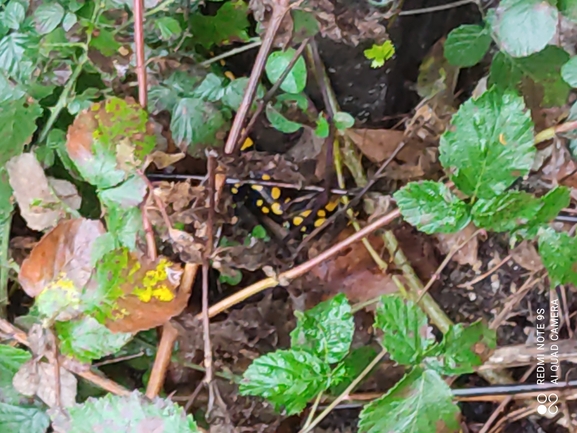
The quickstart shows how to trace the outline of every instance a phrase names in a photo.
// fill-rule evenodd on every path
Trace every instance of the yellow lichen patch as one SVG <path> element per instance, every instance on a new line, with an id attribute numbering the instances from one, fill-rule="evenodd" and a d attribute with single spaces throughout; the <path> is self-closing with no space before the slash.
<path id="1" fill-rule="evenodd" d="M 147 271 L 142 280 L 142 287 L 135 288 L 132 293 L 144 302 L 149 302 L 153 298 L 163 302 L 168 302 L 174 299 L 174 295 L 170 289 L 166 285 L 161 283 L 165 281 L 168 277 L 167 269 L 170 265 L 167 259 L 161 258 L 155 269 Z"/>

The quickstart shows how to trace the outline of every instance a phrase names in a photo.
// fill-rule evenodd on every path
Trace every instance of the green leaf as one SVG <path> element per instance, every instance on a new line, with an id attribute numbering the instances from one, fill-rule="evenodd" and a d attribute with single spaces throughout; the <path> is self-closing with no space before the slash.
<path id="1" fill-rule="evenodd" d="M 228 275 L 223 273 L 219 274 L 219 282 L 233 286 L 235 286 L 239 284 L 242 280 L 242 272 L 238 270 L 234 269 L 232 269 L 232 275 Z"/>
<path id="2" fill-rule="evenodd" d="M 147 191 L 147 186 L 145 181 L 138 175 L 133 175 L 117 186 L 99 191 L 98 195 L 103 204 L 108 207 L 120 206 L 122 208 L 129 208 L 137 206 L 141 203 Z"/>
<path id="3" fill-rule="evenodd" d="M 361 373 L 371 362 L 377 354 L 377 351 L 371 346 L 362 346 L 351 351 L 335 369 L 332 376 L 339 381 L 333 380 L 329 389 L 330 395 L 338 395 L 345 391 L 345 390 Z"/>
<path id="4" fill-rule="evenodd" d="M 297 326 L 291 333 L 291 348 L 309 351 L 328 364 L 333 364 L 342 360 L 349 351 L 354 332 L 354 322 L 349 302 L 344 294 L 340 294 L 329 300 L 321 303 L 306 312 L 294 311 L 297 319 Z"/>
<path id="5" fill-rule="evenodd" d="M 198 429 L 191 415 L 187 416 L 182 407 L 168 400 L 157 398 L 151 401 L 136 390 L 127 396 L 118 396 L 110 394 L 98 399 L 90 398 L 81 404 L 68 408 L 69 417 L 59 417 L 53 420 L 55 430 L 68 432 L 85 433 L 100 431 L 117 432 L 148 431 L 156 431 L 169 433 L 197 433 Z"/>
<path id="6" fill-rule="evenodd" d="M 0 403 L 18 405 L 25 402 L 26 398 L 15 390 L 12 384 L 13 377 L 18 372 L 22 365 L 29 361 L 31 357 L 30 353 L 24 350 L 5 345 L 0 345 Z"/>
<path id="7" fill-rule="evenodd" d="M 514 57 L 524 57 L 542 50 L 555 35 L 558 22 L 558 10 L 546 1 L 538 0 L 505 0 L 500 2 L 493 24 L 493 30 L 497 36 L 502 50 Z"/>
<path id="8" fill-rule="evenodd" d="M 124 180 L 126 174 L 124 171 L 117 168 L 117 162 L 115 154 L 100 142 L 96 140 L 91 148 L 95 158 L 88 164 L 83 164 L 82 161 L 73 161 L 76 167 L 84 180 L 100 189 L 104 189 L 114 187 Z"/>
<path id="9" fill-rule="evenodd" d="M 249 395 L 262 397 L 268 400 L 278 410 L 284 406 L 288 415 L 300 413 L 306 407 L 307 403 L 319 393 L 327 389 L 330 384 L 330 367 L 324 362 L 309 352 L 293 350 L 277 350 L 276 352 L 262 356 L 253 361 L 244 374 L 240 386 L 240 394 L 245 396 Z"/>
<path id="10" fill-rule="evenodd" d="M 50 425 L 50 419 L 43 409 L 33 407 L 25 407 L 7 404 L 0 402 L 0 430 L 4 432 L 17 433 L 45 433 Z"/>
<path id="11" fill-rule="evenodd" d="M 91 47 L 97 50 L 106 57 L 111 57 L 115 55 L 122 46 L 115 38 L 114 33 L 105 29 L 98 29 L 98 34 L 90 40 L 90 47 Z"/>
<path id="12" fill-rule="evenodd" d="M 241 77 L 231 81 L 224 89 L 224 93 L 222 97 L 222 103 L 227 106 L 232 110 L 237 111 L 241 103 L 248 84 L 249 79 L 246 77 Z M 264 97 L 265 91 L 264 87 L 261 84 L 257 87 L 256 100 L 260 100 Z M 254 103 L 253 108 L 257 106 Z"/>
<path id="13" fill-rule="evenodd" d="M 58 3 L 54 2 L 43 3 L 38 7 L 34 13 L 34 19 L 38 33 L 42 35 L 50 33 L 60 24 L 64 17 L 65 11 L 63 7 Z"/>
<path id="14" fill-rule="evenodd" d="M 26 9 L 22 2 L 18 0 L 11 0 L 6 6 L 2 17 L 4 25 L 11 29 L 15 30 L 19 30 L 20 24 L 25 20 Z"/>
<path id="15" fill-rule="evenodd" d="M 121 246 L 117 244 L 115 236 L 112 233 L 108 232 L 103 234 L 96 238 L 92 246 L 91 257 L 91 265 L 94 266 L 99 262 L 99 260 L 107 254 Z"/>
<path id="16" fill-rule="evenodd" d="M 453 172 L 451 178 L 459 189 L 469 196 L 489 199 L 503 192 L 517 179 L 530 171 L 536 150 L 533 144 L 533 125 L 529 112 L 525 110 L 525 105 L 522 98 L 510 93 L 501 94 L 495 87 L 475 99 L 470 99 L 463 104 L 452 118 L 451 126 L 441 137 L 439 158 L 444 168 Z"/>
<path id="17" fill-rule="evenodd" d="M 577 239 L 564 232 L 557 232 L 550 228 L 539 230 L 538 246 L 540 255 L 544 265 L 548 272 L 552 287 L 562 284 L 577 284 Z"/>
<path id="18" fill-rule="evenodd" d="M 453 29 L 449 34 L 444 45 L 444 54 L 446 59 L 453 65 L 461 67 L 471 67 L 478 63 L 482 60 L 489 48 L 492 41 L 490 33 L 487 28 L 477 25 L 469 25 L 467 24 Z"/>
<path id="19" fill-rule="evenodd" d="M 394 197 L 404 219 L 411 224 L 427 234 L 440 233 L 455 233 L 467 226 L 470 221 L 468 205 L 454 195 L 448 187 L 442 183 L 431 181 L 423 181 L 421 182 L 411 182 L 395 193 Z"/>
<path id="20" fill-rule="evenodd" d="M 293 133 L 299 130 L 302 126 L 300 123 L 294 122 L 288 119 L 282 114 L 273 107 L 271 103 L 268 103 L 265 109 L 266 116 L 272 127 L 283 133 Z"/>
<path id="21" fill-rule="evenodd" d="M 19 86 L 14 84 L 7 79 L 2 71 L 0 71 L 0 104 L 7 102 L 18 100 L 24 96 L 26 92 Z"/>
<path id="22" fill-rule="evenodd" d="M 536 215 L 543 205 L 542 201 L 529 193 L 521 191 L 509 191 L 501 195 L 490 199 L 479 199 L 474 205 L 471 210 L 473 221 L 477 227 L 486 229 L 497 232 L 503 232 L 513 230 L 519 226 L 529 223 Z"/>
<path id="23" fill-rule="evenodd" d="M 268 58 L 265 66 L 265 70 L 267 77 L 272 84 L 276 83 L 289 65 L 296 52 L 294 48 L 289 48 L 284 51 L 276 51 L 271 53 Z M 297 94 L 303 91 L 306 86 L 307 78 L 307 71 L 304 57 L 300 56 L 280 86 L 283 91 L 290 93 Z"/>
<path id="24" fill-rule="evenodd" d="M 12 196 L 13 192 L 12 187 L 10 186 L 8 173 L 5 167 L 0 167 L 0 224 L 4 224 L 11 214 L 14 208 L 14 204 L 12 200 Z"/>
<path id="25" fill-rule="evenodd" d="M 319 116 L 316 122 L 315 135 L 321 138 L 327 138 L 330 132 L 330 126 L 327 120 L 322 113 L 319 113 Z"/>
<path id="26" fill-rule="evenodd" d="M 71 12 L 67 12 L 64 17 L 62 22 L 62 26 L 64 31 L 67 32 L 77 23 L 78 20 L 77 15 Z"/>
<path id="27" fill-rule="evenodd" d="M 94 100 L 98 98 L 99 94 L 99 90 L 95 88 L 90 87 L 80 94 L 75 96 L 73 99 L 68 102 L 67 107 L 68 111 L 73 115 L 77 114 L 81 111 L 90 107 Z"/>
<path id="28" fill-rule="evenodd" d="M 224 85 L 224 79 L 212 73 L 209 73 L 195 90 L 192 96 L 208 101 L 213 102 L 219 101 L 223 96 L 225 92 Z"/>
<path id="29" fill-rule="evenodd" d="M 108 231 L 113 235 L 119 246 L 123 246 L 132 251 L 136 251 L 136 243 L 139 236 L 144 230 L 142 222 L 142 214 L 139 207 L 133 207 L 125 209 L 114 206 L 107 209 L 106 219 Z"/>
<path id="30" fill-rule="evenodd" d="M 374 44 L 370 49 L 366 49 L 364 52 L 365 57 L 369 60 L 372 60 L 371 67 L 376 68 L 382 67 L 386 61 L 393 57 L 395 53 L 395 48 L 391 41 L 389 39 L 380 45 Z"/>
<path id="31" fill-rule="evenodd" d="M 366 433 L 381 433 L 385 432 L 404 433 L 436 433 L 442 431 L 452 432 L 459 430 L 459 409 L 453 402 L 451 389 L 435 371 L 429 370 L 414 369 L 400 381 L 385 395 L 365 406 L 360 415 L 359 426 L 359 432 Z"/>
<path id="32" fill-rule="evenodd" d="M 200 13 L 195 13 L 191 15 L 189 28 L 193 30 L 193 41 L 208 49 L 215 44 L 219 45 L 230 42 L 239 41 L 247 41 L 249 37 L 247 32 L 250 24 L 247 17 L 248 13 L 248 4 L 241 0 L 234 0 L 225 3 L 220 7 L 215 16 L 207 16 Z"/>
<path id="33" fill-rule="evenodd" d="M 561 74 L 564 80 L 572 87 L 577 87 L 577 57 L 572 57 L 569 61 L 562 66 L 561 70 Z"/>
<path id="34" fill-rule="evenodd" d="M 218 133 L 226 128 L 227 122 L 220 111 L 215 108 L 211 103 L 195 98 L 183 98 L 173 110 L 171 124 L 171 129 L 174 139 L 177 144 L 183 142 L 188 145 L 189 152 L 194 153 L 196 145 L 222 145 L 222 139 Z"/>
<path id="35" fill-rule="evenodd" d="M 24 55 L 28 39 L 25 35 L 18 33 L 12 33 L 0 39 L 0 69 L 4 70 L 10 75 L 18 77 L 20 76 L 21 64 L 24 59 Z"/>
<path id="36" fill-rule="evenodd" d="M 526 224 L 519 229 L 516 233 L 525 238 L 531 239 L 537 236 L 539 229 L 543 227 L 557 216 L 561 210 L 569 205 L 570 201 L 570 189 L 563 186 L 557 186 L 540 199 L 542 204 L 542 206 L 534 217 Z"/>
<path id="37" fill-rule="evenodd" d="M 577 1 L 573 0 L 559 0 L 557 3 L 557 7 L 562 14 L 573 21 L 577 21 Z"/>
<path id="38" fill-rule="evenodd" d="M 167 16 L 168 17 L 160 17 L 154 21 L 155 25 L 160 32 L 160 38 L 165 41 L 176 38 L 182 33 L 182 29 L 179 22 L 175 19 Z"/>
<path id="39" fill-rule="evenodd" d="M 35 103 L 29 104 L 23 99 L 15 101 L 8 101 L 0 104 L 0 137 L 2 137 L 0 144 L 0 166 L 5 166 L 6 162 L 13 157 L 22 153 L 24 145 L 28 143 L 37 128 L 36 124 L 36 120 L 42 113 L 42 109 Z"/>
<path id="40" fill-rule="evenodd" d="M 319 24 L 313 12 L 307 11 L 301 9 L 291 8 L 290 12 L 292 16 L 294 27 L 292 35 L 292 42 L 296 44 L 300 43 L 306 39 L 315 36 L 319 31 Z"/>
<path id="41" fill-rule="evenodd" d="M 343 131 L 354 126 L 355 120 L 349 113 L 343 112 L 337 112 L 334 116 L 334 120 L 335 126 L 338 130 Z"/>
<path id="42" fill-rule="evenodd" d="M 563 79 L 561 75 L 561 70 L 563 66 L 570 58 L 569 54 L 562 48 L 550 45 L 543 50 L 530 56 L 521 58 L 514 58 L 500 51 L 496 54 L 490 67 L 490 83 L 495 84 L 502 89 L 529 89 L 536 88 L 537 92 L 533 91 L 535 96 L 543 99 L 542 104 L 547 107 L 562 105 L 566 102 L 570 87 Z"/>
<path id="43" fill-rule="evenodd" d="M 88 316 L 65 322 L 55 322 L 55 328 L 59 342 L 59 347 L 63 355 L 73 357 L 84 363 L 88 363 L 114 353 L 121 349 L 127 342 L 133 338 L 133 334 L 127 333 L 114 333 L 95 319 L 89 316 Z"/>
<path id="44" fill-rule="evenodd" d="M 266 239 L 268 236 L 267 232 L 264 226 L 263 226 L 259 224 L 254 227 L 251 232 L 251 236 L 254 238 L 259 239 Z"/>
<path id="45" fill-rule="evenodd" d="M 476 367 L 482 365 L 484 361 L 479 354 L 487 354 L 490 349 L 496 348 L 496 332 L 490 329 L 480 321 L 478 321 L 468 326 L 461 324 L 452 325 L 449 330 L 445 335 L 439 349 L 440 356 L 434 367 L 440 374 L 447 375 L 457 375 L 473 373 Z"/>
<path id="46" fill-rule="evenodd" d="M 374 325 L 384 331 L 383 344 L 394 361 L 404 365 L 416 365 L 422 360 L 428 350 L 435 345 L 435 338 L 428 324 L 427 317 L 422 310 L 411 301 L 406 302 L 398 295 L 381 296 L 381 302 L 378 306 Z"/>

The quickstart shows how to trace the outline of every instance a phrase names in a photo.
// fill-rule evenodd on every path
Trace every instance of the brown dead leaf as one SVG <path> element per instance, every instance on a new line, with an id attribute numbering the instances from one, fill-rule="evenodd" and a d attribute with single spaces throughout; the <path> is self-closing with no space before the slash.
<path id="1" fill-rule="evenodd" d="M 155 164 L 156 168 L 160 170 L 172 165 L 177 162 L 181 160 L 185 157 L 185 153 L 178 153 L 170 154 L 160 151 L 153 151 L 148 157 L 150 162 Z"/>
<path id="2" fill-rule="evenodd" d="M 122 275 L 120 288 L 124 295 L 117 299 L 111 318 L 107 320 L 106 326 L 113 332 L 121 332 L 132 333 L 153 328 L 164 324 L 171 318 L 181 313 L 186 306 L 188 301 L 189 293 L 178 289 L 182 275 L 182 269 L 180 265 L 172 263 L 164 257 L 159 257 L 156 261 L 152 262 L 145 256 L 138 257 L 135 253 L 130 253 L 127 266 Z"/>
<path id="3" fill-rule="evenodd" d="M 13 384 L 14 388 L 23 394 L 29 396 L 36 395 L 51 408 L 57 406 L 56 397 L 55 366 L 46 362 L 39 362 L 32 360 L 25 363 L 15 375 L 13 379 Z M 60 365 L 60 402 L 64 408 L 76 405 L 77 380 L 73 374 Z"/>
<path id="4" fill-rule="evenodd" d="M 87 284 L 93 269 L 91 262 L 91 253 L 93 242 L 106 231 L 100 221 L 79 218 L 61 222 L 54 229 L 47 233 L 33 249 L 29 257 L 23 262 L 18 279 L 24 291 L 31 297 L 36 297 L 52 283 L 58 284 L 65 281 L 71 283 L 76 290 L 80 290 Z"/>
<path id="5" fill-rule="evenodd" d="M 346 130 L 346 134 L 355 144 L 368 159 L 375 163 L 381 163 L 388 159 L 403 140 L 405 136 L 403 131 L 380 129 L 356 129 L 352 128 Z"/>
<path id="6" fill-rule="evenodd" d="M 66 180 L 47 178 L 42 167 L 33 153 L 24 153 L 9 160 L 6 165 L 9 176 L 9 181 L 23 217 L 31 229 L 41 231 L 55 226 L 61 218 L 66 217 L 66 207 L 76 210 L 80 208 L 81 199 L 75 186 Z"/>
<path id="7" fill-rule="evenodd" d="M 437 246 L 442 254 L 447 255 L 455 248 L 470 238 L 477 229 L 473 224 L 470 224 L 459 232 L 452 234 L 435 234 L 434 236 L 438 242 Z M 461 265 L 467 265 L 474 266 L 478 261 L 478 237 L 471 240 L 457 252 L 453 255 L 452 259 Z"/>
<path id="8" fill-rule="evenodd" d="M 535 272 L 539 271 L 543 268 L 543 264 L 539 255 L 535 247 L 532 243 L 527 241 L 523 241 L 511 251 L 511 256 L 515 262 L 528 271 Z"/>

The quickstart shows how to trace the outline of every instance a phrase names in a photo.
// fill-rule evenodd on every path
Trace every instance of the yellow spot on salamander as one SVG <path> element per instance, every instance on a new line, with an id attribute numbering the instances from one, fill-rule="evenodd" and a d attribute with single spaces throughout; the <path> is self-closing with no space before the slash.
<path id="1" fill-rule="evenodd" d="M 321 211 L 320 209 L 317 213 L 317 216 L 322 217 L 326 217 L 326 211 L 321 209 Z"/>
<path id="2" fill-rule="evenodd" d="M 326 204 L 325 208 L 328 212 L 332 212 L 337 208 L 339 204 L 339 200 L 335 200 Z"/>
<path id="3" fill-rule="evenodd" d="M 311 213 L 313 211 L 309 210 L 305 210 L 307 211 L 300 212 L 302 213 L 300 214 L 303 218 L 307 218 Z"/>
<path id="4" fill-rule="evenodd" d="M 271 180 L 271 176 L 267 174 L 264 174 L 261 176 L 262 180 L 266 181 L 270 181 Z"/>
<path id="5" fill-rule="evenodd" d="M 238 194 L 239 191 L 237 187 L 233 187 L 232 186 L 231 191 L 233 194 Z"/>
<path id="6" fill-rule="evenodd" d="M 227 71 L 224 73 L 225 77 L 226 77 L 232 81 L 233 80 L 235 80 L 235 77 L 233 73 L 229 71 Z"/>
<path id="7" fill-rule="evenodd" d="M 271 195 L 274 200 L 278 200 L 279 199 L 281 195 L 281 191 L 280 188 L 276 187 L 273 187 L 271 191 Z"/>
<path id="8" fill-rule="evenodd" d="M 307 231 L 307 227 L 303 227 L 299 230 L 304 233 Z"/>
<path id="9" fill-rule="evenodd" d="M 249 137 L 248 136 L 242 145 L 241 148 L 242 152 L 243 151 L 253 146 L 254 145 L 254 141 Z"/>
<path id="10" fill-rule="evenodd" d="M 272 212 L 277 215 L 282 215 L 283 212 L 279 203 L 277 202 L 276 202 L 272 204 L 271 207 Z"/>
<path id="11" fill-rule="evenodd" d="M 317 228 L 321 226 L 326 220 L 325 218 L 321 218 L 317 219 L 314 223 L 314 227 Z"/>
<path id="12" fill-rule="evenodd" d="M 256 201 L 256 205 L 259 207 L 263 206 L 264 202 L 262 199 L 259 199 Z"/>
<path id="13" fill-rule="evenodd" d="M 268 214 L 270 211 L 270 209 L 269 208 L 265 206 L 266 207 L 262 207 L 262 211 L 264 214 Z"/>
<path id="14" fill-rule="evenodd" d="M 293 224 L 296 226 L 298 226 L 302 224 L 304 220 L 302 217 L 298 216 L 297 216 L 293 218 Z"/>
<path id="15" fill-rule="evenodd" d="M 263 190 L 263 186 L 261 185 L 252 185 L 251 188 L 256 191 L 261 192 Z"/>

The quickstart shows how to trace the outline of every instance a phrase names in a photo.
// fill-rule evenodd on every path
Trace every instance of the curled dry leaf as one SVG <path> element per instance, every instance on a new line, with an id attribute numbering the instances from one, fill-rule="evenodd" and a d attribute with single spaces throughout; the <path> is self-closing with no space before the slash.
<path id="1" fill-rule="evenodd" d="M 538 253 L 535 247 L 532 243 L 527 241 L 523 241 L 516 247 L 511 251 L 511 256 L 515 262 L 528 271 L 535 272 L 539 271 L 543 268 L 543 264 L 541 258 Z"/>
<path id="2" fill-rule="evenodd" d="M 21 214 L 31 229 L 41 231 L 55 226 L 61 218 L 66 217 L 66 208 L 79 209 L 81 203 L 81 199 L 75 186 L 66 180 L 47 178 L 41 166 L 33 153 L 24 153 L 9 160 L 6 165 L 9 176 L 9 182 L 14 192 L 14 196 L 20 208 Z"/>
<path id="3" fill-rule="evenodd" d="M 25 395 L 31 396 L 36 395 L 51 408 L 57 406 L 56 395 L 55 366 L 46 362 L 39 362 L 32 360 L 25 363 L 15 375 L 13 379 L 13 385 L 15 389 Z M 77 384 L 77 380 L 73 374 L 60 365 L 60 404 L 65 408 L 73 406 L 76 402 Z"/>
<path id="4" fill-rule="evenodd" d="M 29 257 L 23 262 L 18 279 L 24 291 L 31 297 L 36 297 L 47 288 L 60 288 L 68 291 L 72 290 L 79 291 L 85 286 L 89 279 L 93 269 L 91 262 L 91 253 L 93 242 L 101 235 L 106 233 L 101 221 L 79 218 L 61 222 L 54 229 L 47 233 L 33 249 Z"/>
<path id="5" fill-rule="evenodd" d="M 157 169 L 161 170 L 167 167 L 172 165 L 181 160 L 185 157 L 185 153 L 177 153 L 171 154 L 160 151 L 154 151 L 148 157 L 151 163 L 154 163 Z"/>
<path id="6" fill-rule="evenodd" d="M 470 224 L 459 232 L 451 234 L 435 234 L 434 236 L 438 242 L 437 246 L 442 254 L 447 255 L 455 248 L 460 245 L 473 235 L 477 228 L 472 224 Z M 461 265 L 467 265 L 474 266 L 478 261 L 478 237 L 471 239 L 471 240 L 457 252 L 453 255 L 452 259 Z"/>
<path id="7" fill-rule="evenodd" d="M 130 253 L 126 268 L 122 270 L 120 289 L 123 295 L 117 299 L 112 313 L 112 317 L 107 320 L 106 325 L 111 331 L 131 333 L 149 329 L 162 325 L 174 316 L 180 314 L 187 304 L 189 293 L 178 289 L 182 275 L 182 270 L 180 265 L 172 263 L 164 257 L 160 257 L 152 263 L 146 256 L 138 257 L 135 253 Z"/>

